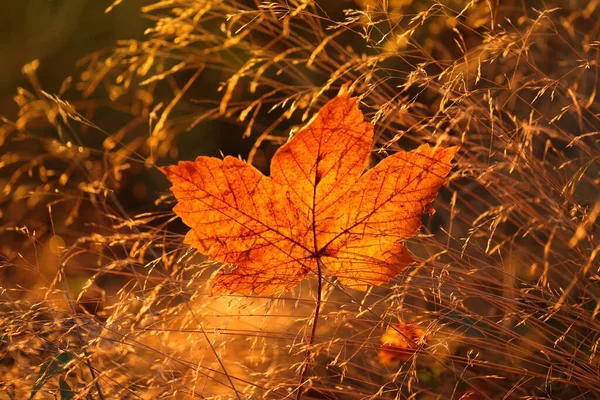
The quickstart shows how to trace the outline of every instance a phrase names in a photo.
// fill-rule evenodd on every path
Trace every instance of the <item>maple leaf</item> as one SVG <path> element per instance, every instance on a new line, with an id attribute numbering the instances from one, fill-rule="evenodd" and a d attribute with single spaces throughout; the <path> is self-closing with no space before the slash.
<path id="1" fill-rule="evenodd" d="M 426 343 L 428 338 L 424 329 L 413 323 L 406 323 L 400 322 L 386 328 L 387 329 L 380 339 L 381 346 L 378 353 L 379 361 L 384 364 L 392 364 L 398 361 L 405 361 L 411 358 L 416 351 L 419 345 Z"/>
<path id="2" fill-rule="evenodd" d="M 454 147 L 444 149 L 423 145 L 413 151 L 396 153 L 365 172 L 373 140 L 373 125 L 365 121 L 355 99 L 342 94 L 325 105 L 307 126 L 297 132 L 272 158 L 269 178 L 249 164 L 229 156 L 222 159 L 200 156 L 193 162 L 181 162 L 177 165 L 160 168 L 173 185 L 171 189 L 179 203 L 173 209 L 191 229 L 184 239 L 185 243 L 196 248 L 212 260 L 236 265 L 231 272 L 219 271 L 214 280 L 213 293 L 272 294 L 293 288 L 312 271 L 336 276 L 343 285 L 359 289 L 382 284 L 398 274 L 412 262 L 410 254 L 401 243 L 415 234 L 421 225 L 421 214 L 432 210 L 430 204 L 452 167 L 451 161 L 458 148 Z"/>

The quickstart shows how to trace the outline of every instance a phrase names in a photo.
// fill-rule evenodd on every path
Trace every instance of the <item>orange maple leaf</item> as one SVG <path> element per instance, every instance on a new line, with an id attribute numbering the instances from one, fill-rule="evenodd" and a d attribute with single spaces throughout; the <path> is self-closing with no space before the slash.
<path id="1" fill-rule="evenodd" d="M 428 338 L 424 329 L 411 322 L 407 323 L 400 322 L 386 328 L 387 329 L 380 339 L 381 346 L 378 353 L 379 361 L 384 364 L 392 364 L 398 361 L 405 361 L 411 358 L 416 351 L 419 345 L 426 343 Z"/>
<path id="2" fill-rule="evenodd" d="M 251 165 L 229 156 L 222 159 L 200 156 L 193 162 L 184 162 L 160 169 L 173 184 L 171 189 L 179 203 L 173 209 L 191 229 L 184 239 L 185 243 L 196 248 L 212 260 L 237 265 L 231 272 L 221 270 L 214 279 L 213 293 L 271 294 L 291 289 L 311 272 L 336 276 L 342 284 L 359 289 L 382 284 L 398 274 L 412 262 L 412 258 L 401 242 L 413 236 L 421 225 L 421 215 L 430 209 L 430 204 L 452 167 L 450 163 L 458 147 L 444 149 L 423 145 L 411 152 L 399 152 L 386 158 L 373 168 L 365 172 L 373 140 L 373 125 L 365 121 L 355 99 L 342 94 L 326 104 L 309 124 L 294 135 L 289 142 L 279 148 L 271 162 L 270 177 L 265 176 Z"/>

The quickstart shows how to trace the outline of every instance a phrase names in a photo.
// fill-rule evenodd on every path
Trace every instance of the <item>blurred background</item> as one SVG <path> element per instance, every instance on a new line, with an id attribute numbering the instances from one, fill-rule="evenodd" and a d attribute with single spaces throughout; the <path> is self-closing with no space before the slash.
<path id="1" fill-rule="evenodd" d="M 0 61 L 2 68 L 0 79 L 0 115 L 14 120 L 19 107 L 13 99 L 19 86 L 31 90 L 31 84 L 22 71 L 23 66 L 34 60 L 39 60 L 36 77 L 43 90 L 52 94 L 58 93 L 65 78 L 70 76 L 77 82 L 88 65 L 92 53 L 108 54 L 122 40 L 142 40 L 145 30 L 153 25 L 153 20 L 141 16 L 141 8 L 153 2 L 148 0 L 127 0 L 114 3 L 110 0 L 27 0 L 18 2 L 4 2 L 0 7 Z M 177 139 L 179 156 L 174 158 L 189 159 L 202 154 L 220 155 L 220 153 L 247 156 L 255 138 L 242 138 L 246 127 L 241 123 L 206 120 L 201 129 L 194 129 L 192 133 Z M 231 71 L 206 70 L 197 78 L 187 97 L 211 103 L 219 102 L 222 94 L 218 87 L 229 78 Z M 126 122 L 113 115 L 100 113 L 94 116 L 94 123 L 107 131 L 116 130 Z M 321 9 L 332 17 L 341 17 L 343 8 L 357 4 L 351 0 L 336 0 L 318 5 Z M 275 118 L 260 114 L 257 126 L 267 127 Z M 245 60 L 235 53 L 226 64 L 239 67 Z M 93 99 L 103 99 L 107 92 L 100 90 L 84 96 Z M 193 74 L 184 72 L 175 78 L 182 86 Z M 81 96 L 81 91 L 71 90 L 66 97 L 72 100 Z M 260 154 L 257 159 L 259 166 L 263 171 L 267 169 L 266 161 Z M 162 96 L 172 96 L 172 92 L 159 88 L 158 99 Z M 181 129 L 189 128 L 190 120 L 185 120 Z M 208 110 L 208 107 L 196 107 L 195 111 Z M 252 0 L 238 3 L 250 5 L 254 4 Z M 213 29 L 218 30 L 220 26 L 214 25 Z"/>
<path id="2" fill-rule="evenodd" d="M 0 108 L 2 115 L 14 115 L 18 108 L 12 99 L 18 86 L 27 86 L 26 80 L 20 70 L 27 63 L 38 58 L 43 67 L 39 72 L 40 79 L 49 90 L 58 90 L 64 78 L 77 72 L 76 62 L 92 51 L 114 46 L 117 40 L 128 38 L 141 38 L 144 30 L 150 24 L 140 17 L 140 8 L 145 2 L 138 0 L 130 0 L 120 4 L 116 12 L 105 13 L 106 9 L 111 5 L 112 1 L 76 0 L 28 0 L 16 2 L 10 1 L 0 4 L 0 60 L 2 72 L 0 76 Z"/>

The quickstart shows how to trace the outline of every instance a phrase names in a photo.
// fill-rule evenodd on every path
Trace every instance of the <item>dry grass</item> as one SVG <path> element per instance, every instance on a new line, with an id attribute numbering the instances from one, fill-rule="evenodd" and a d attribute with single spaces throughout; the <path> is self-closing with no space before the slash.
<path id="1" fill-rule="evenodd" d="M 209 297 L 207 287 L 217 267 L 181 244 L 185 230 L 170 210 L 174 202 L 154 165 L 166 165 L 179 157 L 178 137 L 196 134 L 213 119 L 241 126 L 254 145 L 247 159 L 264 170 L 272 150 L 347 82 L 362 100 L 361 107 L 376 124 L 377 145 L 373 161 L 399 148 L 413 148 L 423 142 L 462 146 L 458 163 L 420 237 L 407 244 L 421 262 L 387 286 L 364 293 L 345 290 L 328 281 L 303 398 L 493 399 L 508 398 L 563 399 L 598 398 L 600 324 L 596 317 L 600 310 L 598 217 L 600 213 L 600 106 L 597 97 L 600 50 L 600 1 L 422 1 L 400 0 L 239 2 L 232 0 L 156 0 L 141 11 L 153 23 L 142 42 L 126 41 L 81 60 L 82 75 L 47 94 L 36 78 L 37 63 L 24 67 L 32 87 L 18 90 L 19 115 L 0 124 L 0 352 L 0 398 L 27 399 L 35 385 L 41 386 L 36 398 L 154 399 L 159 398 L 295 398 L 314 307 L 315 279 L 277 298 Z M 400 321 L 410 322 L 407 329 L 419 333 L 407 352 L 386 355 L 379 338 Z M 108 131 L 92 122 L 101 113 L 123 124 L 122 128 Z M 63 354 L 68 354 L 40 375 L 40 366 Z M 160 185 L 160 194 L 147 190 Z"/>

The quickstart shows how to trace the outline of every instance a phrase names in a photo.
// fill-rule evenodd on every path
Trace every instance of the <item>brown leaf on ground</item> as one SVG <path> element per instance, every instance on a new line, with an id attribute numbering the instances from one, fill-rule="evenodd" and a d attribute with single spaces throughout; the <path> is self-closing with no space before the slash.
<path id="1" fill-rule="evenodd" d="M 424 329 L 412 323 L 407 323 L 399 322 L 387 328 L 386 332 L 381 336 L 380 340 L 381 346 L 378 355 L 379 361 L 384 364 L 393 364 L 399 361 L 405 361 L 410 359 L 420 345 L 425 343 L 427 339 Z"/>
<path id="2" fill-rule="evenodd" d="M 310 273 L 320 271 L 326 275 L 334 275 L 346 286 L 360 289 L 384 283 L 399 273 L 413 260 L 401 242 L 413 236 L 421 225 L 421 214 L 430 211 L 430 204 L 452 167 L 451 160 L 459 148 L 439 148 L 423 145 L 413 151 L 396 153 L 365 172 L 373 140 L 373 125 L 365 121 L 355 99 L 343 94 L 326 104 L 311 122 L 276 152 L 271 163 L 271 177 L 265 176 L 252 166 L 240 160 L 229 156 L 222 159 L 200 156 L 193 162 L 184 162 L 160 169 L 173 184 L 171 189 L 178 202 L 174 210 L 191 229 L 184 241 L 213 260 L 237 265 L 231 272 L 220 271 L 215 280 L 212 293 L 272 294 L 291 289 Z"/>

